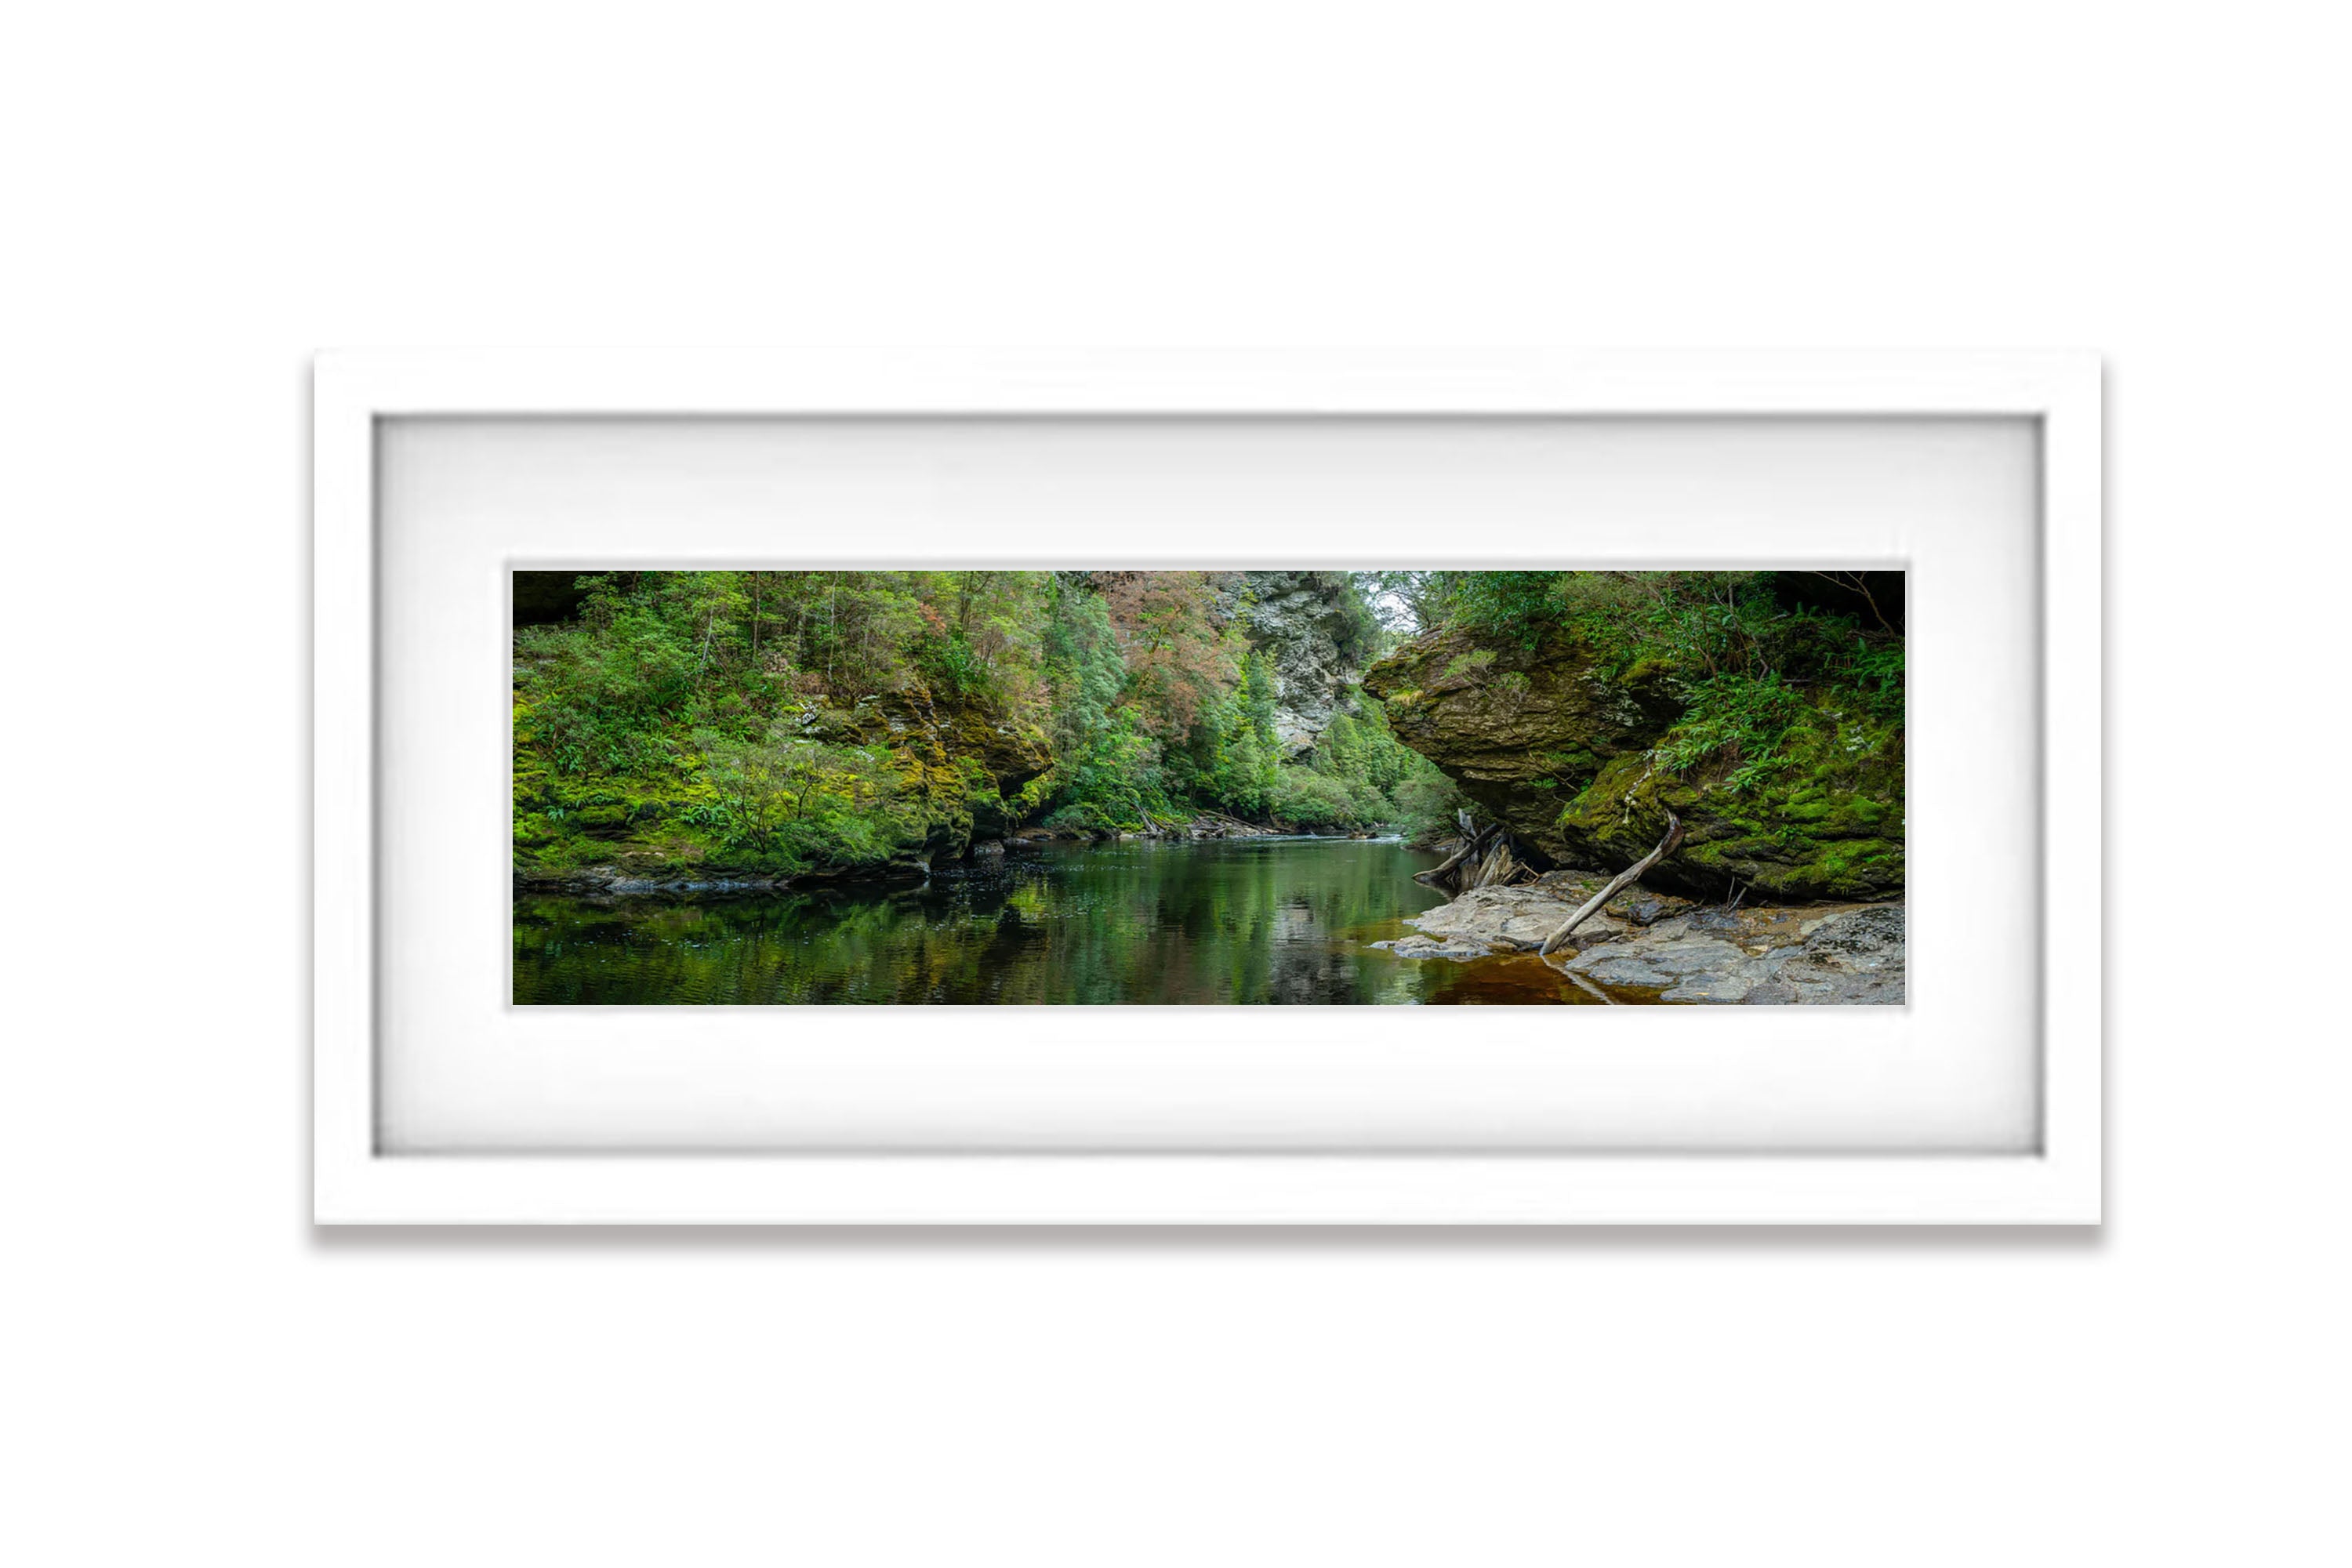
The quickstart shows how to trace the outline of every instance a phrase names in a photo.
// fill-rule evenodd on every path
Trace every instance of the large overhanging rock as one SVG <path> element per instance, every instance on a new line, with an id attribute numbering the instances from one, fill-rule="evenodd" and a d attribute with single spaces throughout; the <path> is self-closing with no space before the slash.
<path id="1" fill-rule="evenodd" d="M 1890 897 L 1904 885 L 1903 769 L 1900 735 L 1873 731 L 1865 744 L 1835 738 L 1842 731 L 1807 731 L 1768 782 L 1734 788 L 1728 764 L 1683 776 L 1660 770 L 1650 753 L 1684 711 L 1670 666 L 1642 660 L 1613 676 L 1576 639 L 1556 635 L 1536 649 L 1483 644 L 1457 627 L 1410 642 L 1366 672 L 1364 689 L 1384 701 L 1393 731 L 1444 771 L 1484 813 L 1505 824 L 1524 847 L 1560 864 L 1618 871 L 1643 858 L 1665 835 L 1670 812 L 1684 820 L 1684 841 L 1642 877 L 1645 886 L 1715 898 L 1739 887 L 1780 899 Z"/>
<path id="2" fill-rule="evenodd" d="M 1363 688 L 1386 703 L 1390 724 L 1401 740 L 1437 763 L 1486 815 L 1504 823 L 1519 841 L 1559 863 L 1596 865 L 1578 858 L 1559 824 L 1562 807 L 1607 762 L 1645 752 L 1682 711 L 1662 671 L 1636 671 L 1614 684 L 1597 678 L 1583 649 L 1560 642 L 1535 652 L 1482 646 L 1459 630 L 1447 630 L 1409 642 L 1368 670 Z M 1659 837 L 1654 832 L 1622 864 L 1639 858 Z"/>

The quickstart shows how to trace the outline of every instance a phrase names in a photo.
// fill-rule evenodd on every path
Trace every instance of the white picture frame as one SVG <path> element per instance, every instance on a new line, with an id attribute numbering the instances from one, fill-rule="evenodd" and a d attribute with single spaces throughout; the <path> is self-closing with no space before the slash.
<path id="1" fill-rule="evenodd" d="M 314 1221 L 339 1224 L 1113 1225 L 2098 1225 L 2102 1193 L 2102 435 L 2099 362 L 2088 353 L 331 353 L 314 365 L 315 689 Z M 405 1152 L 385 1146 L 378 1047 L 380 434 L 385 421 L 432 417 L 823 419 L 1008 418 L 2014 419 L 2033 424 L 2039 450 L 2040 873 L 2040 931 L 2037 1131 L 2029 1147 L 1998 1152 L 1480 1149 L 823 1148 Z"/>

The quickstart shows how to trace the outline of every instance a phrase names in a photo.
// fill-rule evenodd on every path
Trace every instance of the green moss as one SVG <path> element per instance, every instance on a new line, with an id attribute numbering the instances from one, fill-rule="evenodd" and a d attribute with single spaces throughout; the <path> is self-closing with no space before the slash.
<path id="1" fill-rule="evenodd" d="M 1646 853 L 1664 831 L 1668 807 L 1686 824 L 1684 844 L 1650 879 L 1660 886 L 1715 893 L 1738 881 L 1785 898 L 1877 897 L 1899 889 L 1904 880 L 1902 735 L 1899 724 L 1817 722 L 1808 713 L 1784 731 L 1771 768 L 1758 770 L 1719 758 L 1680 771 L 1665 766 L 1659 751 L 1613 758 L 1561 809 L 1557 825 L 1562 849 L 1574 860 L 1622 865 Z"/>
<path id="2" fill-rule="evenodd" d="M 1761 575 L 1748 574 L 1552 574 L 1546 594 L 1557 615 L 1533 639 L 1497 633 L 1483 600 L 1382 660 L 1366 674 L 1366 689 L 1389 698 L 1398 737 L 1439 764 L 1476 805 L 1555 860 L 1594 868 L 1620 868 L 1647 854 L 1663 833 L 1668 808 L 1685 822 L 1684 845 L 1651 878 L 1661 887 L 1717 895 L 1736 882 L 1784 897 L 1883 896 L 1901 889 L 1904 873 L 1903 646 L 1833 616 L 1782 607 Z M 1497 674 L 1484 683 L 1431 679 L 1483 668 L 1489 654 Z M 1513 605 L 1536 605 L 1536 575 L 1521 574 Z"/>

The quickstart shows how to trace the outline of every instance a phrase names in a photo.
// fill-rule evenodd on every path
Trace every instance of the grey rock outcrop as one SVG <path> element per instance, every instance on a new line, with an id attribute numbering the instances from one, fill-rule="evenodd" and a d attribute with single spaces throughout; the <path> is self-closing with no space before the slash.
<path id="1" fill-rule="evenodd" d="M 1230 573 L 1221 585 L 1220 611 L 1242 623 L 1253 646 L 1271 659 L 1276 692 L 1276 734 L 1286 754 L 1309 750 L 1327 727 L 1349 689 L 1360 679 L 1363 629 L 1353 616 L 1348 573 L 1330 571 L 1252 571 Z"/>
<path id="2" fill-rule="evenodd" d="M 1576 908 L 1554 887 L 1517 886 L 1478 888 L 1406 921 L 1428 936 L 1475 946 L 1483 952 L 1533 952 Z M 1605 911 L 1591 919 L 1576 934 L 1595 938 L 1621 934 L 1629 928 L 1612 912 Z"/>
<path id="3" fill-rule="evenodd" d="M 1680 1003 L 1770 1005 L 1902 1005 L 1905 1000 L 1906 918 L 1901 906 L 1838 904 L 1697 909 L 1636 890 L 1622 895 L 1580 926 L 1554 960 L 1571 973 L 1630 999 Z M 1597 876 L 1557 870 L 1531 885 L 1476 889 L 1407 921 L 1423 934 L 1374 944 L 1402 958 L 1445 958 L 1463 963 L 1487 956 L 1530 953 L 1601 884 Z"/>
<path id="4" fill-rule="evenodd" d="M 1795 950 L 1786 952 L 1773 971 L 1741 999 L 1750 1005 L 1829 1004 L 1900 1004 L 1905 1000 L 1906 916 L 1901 908 L 1875 908 L 1847 914 L 1822 923 Z"/>
<path id="5" fill-rule="evenodd" d="M 1392 951 L 1399 957 L 1417 959 L 1442 958 L 1465 961 L 1488 956 L 1495 949 L 1474 940 L 1444 940 L 1425 935 L 1417 935 L 1400 939 L 1373 942 L 1372 947 Z"/>

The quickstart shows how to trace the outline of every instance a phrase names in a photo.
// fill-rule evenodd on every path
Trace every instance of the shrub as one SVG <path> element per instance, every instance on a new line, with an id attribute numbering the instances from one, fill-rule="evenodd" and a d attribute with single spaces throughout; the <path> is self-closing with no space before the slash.
<path id="1" fill-rule="evenodd" d="M 1292 765 L 1277 770 L 1267 814 L 1278 823 L 1303 828 L 1358 828 L 1379 819 L 1379 812 L 1367 813 L 1347 782 L 1303 766 Z"/>

